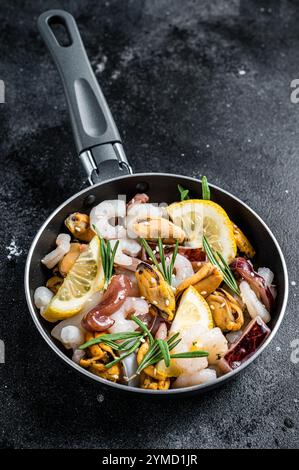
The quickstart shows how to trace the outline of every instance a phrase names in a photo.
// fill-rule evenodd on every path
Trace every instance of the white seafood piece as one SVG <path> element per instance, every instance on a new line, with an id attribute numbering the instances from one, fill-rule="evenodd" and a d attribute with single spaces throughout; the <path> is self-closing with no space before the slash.
<path id="1" fill-rule="evenodd" d="M 181 282 L 190 277 L 194 274 L 194 271 L 191 262 L 184 256 L 178 253 L 175 260 L 174 267 L 174 273 L 172 277 L 172 286 L 177 287 Z M 170 263 L 172 258 L 172 255 L 168 257 L 166 257 L 166 263 L 168 267 Z"/>
<path id="2" fill-rule="evenodd" d="M 254 317 L 260 316 L 265 323 L 267 323 L 271 320 L 271 316 L 265 307 L 259 299 L 246 281 L 242 281 L 239 285 L 242 299 L 245 304 L 251 318 L 256 318 Z"/>
<path id="3" fill-rule="evenodd" d="M 194 350 L 194 343 L 198 341 L 204 333 L 206 329 L 200 326 L 193 325 L 193 326 L 188 328 L 181 337 L 181 342 L 174 348 L 173 353 L 187 352 Z M 195 373 L 207 367 L 208 365 L 208 361 L 206 357 L 201 357 L 203 358 L 172 359 L 172 363 L 180 370 L 180 374 L 186 375 Z M 199 349 L 203 349 L 200 341 Z"/>
<path id="4" fill-rule="evenodd" d="M 71 240 L 71 236 L 67 234 L 62 233 L 58 235 L 56 239 L 56 243 L 57 247 L 52 251 L 45 256 L 41 261 L 48 269 L 52 269 L 70 250 L 71 245 L 70 244 Z"/>
<path id="5" fill-rule="evenodd" d="M 76 364 L 80 364 L 80 360 L 85 357 L 85 350 L 75 349 L 72 356 L 72 361 L 76 363 Z"/>
<path id="6" fill-rule="evenodd" d="M 143 221 L 154 218 L 161 217 L 165 214 L 165 210 L 161 207 L 154 205 L 150 203 L 145 203 L 141 204 L 137 204 L 132 206 L 128 209 L 126 221 L 127 223 L 127 236 L 130 238 L 136 239 L 137 235 L 134 231 L 134 224 L 139 223 L 137 222 Z"/>
<path id="7" fill-rule="evenodd" d="M 229 344 L 232 344 L 237 342 L 241 337 L 243 333 L 243 330 L 240 330 L 236 331 L 232 331 L 226 334 L 226 338 Z"/>
<path id="8" fill-rule="evenodd" d="M 209 353 L 209 357 L 182 359 L 172 359 L 172 361 L 176 367 L 180 370 L 180 375 L 194 374 L 212 364 L 216 364 L 219 360 L 227 352 L 228 348 L 227 341 L 220 328 L 209 329 L 203 326 L 195 324 L 185 330 L 181 336 L 181 340 L 180 342 L 173 351 L 173 353 L 183 352 L 195 350 L 201 350 Z"/>
<path id="9" fill-rule="evenodd" d="M 112 249 L 114 248 L 115 244 L 119 241 L 114 260 L 115 264 L 124 267 L 128 268 L 134 264 L 135 265 L 134 259 L 139 255 L 141 251 L 141 247 L 139 243 L 135 240 L 129 239 L 125 239 L 113 240 L 110 241 Z"/>
<path id="10" fill-rule="evenodd" d="M 51 334 L 54 338 L 61 342 L 68 349 L 71 347 L 75 348 L 84 343 L 84 333 L 85 331 L 81 324 L 82 319 L 88 312 L 99 304 L 103 296 L 102 292 L 95 292 L 87 301 L 84 306 L 80 313 L 76 314 L 76 315 L 61 321 L 52 329 Z M 62 330 L 70 326 L 78 328 L 83 335 L 83 339 L 81 343 L 77 343 L 79 344 L 74 346 L 68 346 L 68 343 L 65 344 L 63 336 Z"/>
<path id="11" fill-rule="evenodd" d="M 52 291 L 46 287 L 42 286 L 36 289 L 34 293 L 34 303 L 36 307 L 40 310 L 40 313 L 44 313 L 43 312 L 48 306 L 51 300 L 54 295 Z"/>
<path id="12" fill-rule="evenodd" d="M 126 206 L 125 201 L 119 199 L 114 200 L 107 200 L 102 202 L 93 208 L 90 213 L 90 226 L 93 230 L 93 226 L 95 226 L 98 233 L 105 239 L 120 239 L 126 237 L 126 228 L 122 225 L 112 225 L 116 218 L 124 218 L 126 214 Z"/>
<path id="13" fill-rule="evenodd" d="M 124 377 L 126 381 L 129 386 L 138 387 L 139 383 L 139 376 L 135 375 L 138 367 L 136 355 L 137 354 L 133 353 L 132 354 L 126 357 L 122 360 L 122 362 L 124 369 Z"/>
<path id="14" fill-rule="evenodd" d="M 155 339 L 159 339 L 166 340 L 167 338 L 168 332 L 167 327 L 165 322 L 161 322 L 159 326 L 155 335 Z"/>
<path id="15" fill-rule="evenodd" d="M 61 330 L 60 335 L 60 340 L 63 344 L 66 349 L 77 349 L 80 345 L 84 343 L 85 338 L 85 334 L 84 333 L 79 326 L 69 325 L 68 326 L 64 326 Z"/>
<path id="16" fill-rule="evenodd" d="M 222 332 L 220 328 L 217 327 L 212 329 L 206 329 L 206 331 L 200 335 L 200 341 L 198 347 L 209 353 L 208 360 L 208 364 L 216 364 L 225 354 L 228 350 L 228 344 L 227 340 Z"/>
<path id="17" fill-rule="evenodd" d="M 262 267 L 258 269 L 258 274 L 263 277 L 266 283 L 266 285 L 270 287 L 272 283 L 274 278 L 274 274 L 269 268 L 265 267 Z"/>
<path id="18" fill-rule="evenodd" d="M 116 333 L 128 331 L 135 331 L 139 326 L 133 321 L 126 318 L 130 314 L 134 314 L 135 316 L 139 316 L 147 314 L 149 310 L 149 306 L 146 300 L 139 298 L 131 297 L 127 297 L 127 298 L 121 307 L 109 317 L 115 320 L 115 322 L 109 330 L 110 333 Z"/>
<path id="19" fill-rule="evenodd" d="M 207 368 L 191 374 L 185 374 L 181 375 L 177 378 L 173 384 L 173 388 L 179 388 L 192 386 L 215 381 L 217 377 L 216 371 L 212 369 Z"/>

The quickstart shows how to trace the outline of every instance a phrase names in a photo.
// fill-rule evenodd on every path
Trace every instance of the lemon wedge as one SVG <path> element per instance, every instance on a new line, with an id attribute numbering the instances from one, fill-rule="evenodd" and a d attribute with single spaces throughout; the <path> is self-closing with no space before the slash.
<path id="1" fill-rule="evenodd" d="M 174 319 L 171 326 L 169 333 L 173 333 L 180 332 L 182 336 L 184 331 L 195 325 L 199 325 L 206 328 L 213 328 L 213 318 L 208 304 L 206 301 L 198 292 L 192 285 L 183 294 L 178 308 Z"/>
<path id="2" fill-rule="evenodd" d="M 48 322 L 54 322 L 68 318 L 78 313 L 82 308 L 90 296 L 104 287 L 104 273 L 100 253 L 100 241 L 96 235 L 89 244 L 87 249 L 80 254 L 72 268 L 67 275 L 57 293 L 52 299 L 48 307 L 42 315 Z"/>
<path id="3" fill-rule="evenodd" d="M 190 286 L 184 293 L 182 297 L 174 319 L 171 325 L 168 336 L 169 338 L 175 334 L 179 333 L 178 339 L 181 339 L 182 345 L 178 344 L 171 352 L 173 355 L 181 345 L 185 352 L 197 350 L 201 349 L 202 345 L 200 341 L 200 338 L 191 344 L 188 351 L 186 349 L 186 347 L 182 346 L 186 340 L 186 335 L 190 335 L 190 329 L 199 330 L 201 326 L 203 330 L 212 329 L 214 326 L 213 319 L 211 311 L 206 301 L 196 290 L 193 286 Z M 156 369 L 158 373 L 166 377 L 174 377 L 179 376 L 181 372 L 181 368 L 178 361 L 175 359 L 171 359 L 170 367 L 166 367 L 165 362 L 161 361 L 157 364 Z"/>
<path id="4" fill-rule="evenodd" d="M 237 248 L 232 223 L 223 208 L 216 203 L 209 200 L 192 199 L 171 204 L 167 209 L 168 213 L 174 224 L 180 226 L 185 232 L 187 236 L 184 244 L 191 247 L 202 247 L 202 238 L 204 234 L 213 249 L 221 253 L 228 264 L 236 257 Z"/>

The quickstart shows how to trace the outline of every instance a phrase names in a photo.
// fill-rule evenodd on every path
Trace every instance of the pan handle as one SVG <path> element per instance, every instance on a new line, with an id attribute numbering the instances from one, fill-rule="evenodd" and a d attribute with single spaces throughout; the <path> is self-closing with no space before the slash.
<path id="1" fill-rule="evenodd" d="M 76 147 L 79 157 L 87 173 L 91 184 L 104 181 L 113 177 L 132 173 L 123 148 L 120 136 L 106 101 L 89 62 L 76 22 L 71 14 L 62 10 L 49 10 L 40 15 L 38 19 L 38 28 L 50 52 L 61 77 L 67 101 Z M 64 41 L 62 41 L 57 28 L 64 32 Z"/>

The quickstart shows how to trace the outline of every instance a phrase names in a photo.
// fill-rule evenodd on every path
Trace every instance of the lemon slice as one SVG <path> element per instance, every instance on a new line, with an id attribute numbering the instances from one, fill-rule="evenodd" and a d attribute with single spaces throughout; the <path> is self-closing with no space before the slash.
<path id="1" fill-rule="evenodd" d="M 96 235 L 91 241 L 86 251 L 82 252 L 77 259 L 74 265 L 67 275 L 57 293 L 52 299 L 49 305 L 43 314 L 43 316 L 47 321 L 54 322 L 68 318 L 78 313 L 82 308 L 90 296 L 103 288 L 104 282 L 104 273 L 100 253 L 100 241 Z"/>
<path id="2" fill-rule="evenodd" d="M 205 300 L 196 290 L 193 286 L 190 286 L 184 293 L 182 297 L 173 322 L 169 331 L 169 337 L 173 336 L 174 334 L 179 333 L 178 339 L 181 338 L 184 344 L 184 335 L 188 332 L 190 332 L 190 328 L 196 328 L 201 327 L 205 329 L 212 329 L 214 325 L 213 322 L 213 318 L 209 306 Z M 170 367 L 166 367 L 165 362 L 161 361 L 157 364 L 156 368 L 158 372 L 166 377 L 172 377 L 180 375 L 181 370 L 176 359 L 171 359 Z M 190 347 L 189 351 L 183 350 L 186 352 L 201 349 L 200 339 L 198 337 L 198 341 L 192 343 Z M 175 353 L 179 345 L 170 352 Z"/>
<path id="3" fill-rule="evenodd" d="M 178 225 L 183 228 L 187 236 L 185 241 L 185 245 L 193 247 L 202 247 L 202 238 L 204 234 L 213 249 L 221 253 L 224 259 L 229 263 L 235 258 L 237 250 L 232 223 L 223 208 L 216 203 L 208 200 L 193 199 L 171 204 L 168 208 L 168 213 L 174 224 Z"/>

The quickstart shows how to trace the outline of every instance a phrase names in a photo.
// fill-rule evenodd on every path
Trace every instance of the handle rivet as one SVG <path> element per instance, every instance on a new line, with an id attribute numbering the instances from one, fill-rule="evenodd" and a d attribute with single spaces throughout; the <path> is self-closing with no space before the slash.
<path id="1" fill-rule="evenodd" d="M 138 183 L 137 183 L 136 187 L 136 191 L 139 193 L 143 193 L 147 191 L 148 191 L 149 187 L 149 184 L 146 182 L 140 182 Z"/>
<path id="2" fill-rule="evenodd" d="M 96 197 L 92 194 L 88 195 L 84 200 L 84 205 L 86 206 L 90 206 L 94 204 L 96 199 Z"/>

